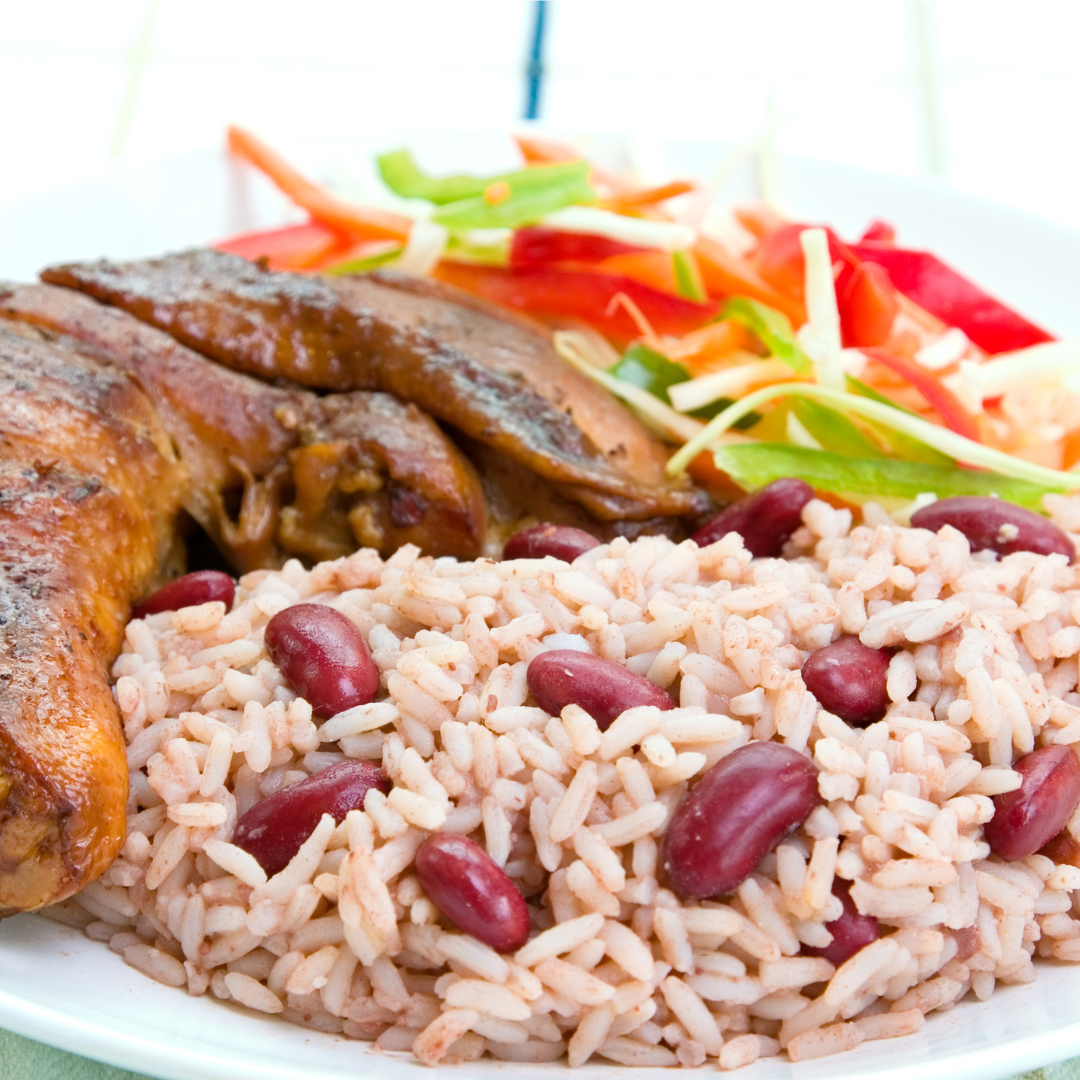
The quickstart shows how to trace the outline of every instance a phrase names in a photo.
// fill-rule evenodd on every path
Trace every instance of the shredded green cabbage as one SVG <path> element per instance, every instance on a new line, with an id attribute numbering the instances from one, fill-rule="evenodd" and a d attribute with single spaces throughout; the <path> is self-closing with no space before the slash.
<path id="1" fill-rule="evenodd" d="M 932 493 L 941 498 L 959 495 L 996 495 L 1012 503 L 1040 510 L 1042 496 L 1053 488 L 995 474 L 880 458 L 863 458 L 781 444 L 761 442 L 722 446 L 714 450 L 715 465 L 742 486 L 753 491 L 778 479 L 790 477 L 802 479 L 816 489 L 848 497 L 857 502 L 870 498 L 895 497 L 911 500 L 922 494 Z"/>
<path id="2" fill-rule="evenodd" d="M 813 363 L 797 343 L 790 321 L 780 312 L 766 305 L 747 297 L 737 296 L 727 300 L 717 317 L 717 321 L 732 320 L 743 325 L 758 337 L 771 354 L 784 361 L 796 374 L 809 376 L 813 370 Z"/>
<path id="3" fill-rule="evenodd" d="M 589 164 L 583 160 L 551 165 L 541 165 L 485 177 L 460 174 L 440 178 L 431 176 L 420 169 L 410 151 L 402 149 L 382 155 L 376 160 L 381 176 L 391 191 L 402 197 L 427 199 L 438 207 L 431 220 L 452 229 L 514 228 L 535 222 L 552 212 L 580 203 L 592 203 L 598 198 L 589 181 Z"/>
<path id="4" fill-rule="evenodd" d="M 1046 468 L 983 445 L 892 406 L 852 394 L 809 383 L 783 383 L 766 387 L 748 395 L 722 412 L 672 457 L 668 464 L 668 472 L 673 475 L 683 471 L 692 459 L 738 420 L 767 402 L 786 397 L 808 397 L 884 425 L 969 465 L 985 468 L 1006 477 L 1026 480 L 1054 491 L 1080 490 L 1080 474 Z"/>
<path id="5" fill-rule="evenodd" d="M 350 260 L 334 265 L 321 272 L 331 275 L 340 275 L 366 272 L 391 263 L 398 259 L 404 250 L 404 245 L 394 245 L 365 257 Z"/>
<path id="6" fill-rule="evenodd" d="M 678 250 L 672 253 L 676 286 L 679 294 L 689 299 L 699 302 L 705 302 L 708 297 L 701 279 L 700 274 L 691 256 L 685 251 Z"/>

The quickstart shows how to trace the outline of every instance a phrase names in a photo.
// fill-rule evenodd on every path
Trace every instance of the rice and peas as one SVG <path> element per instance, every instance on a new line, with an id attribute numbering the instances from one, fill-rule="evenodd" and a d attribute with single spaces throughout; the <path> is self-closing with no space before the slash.
<path id="1" fill-rule="evenodd" d="M 796 1062 L 919 1030 L 927 1013 L 1035 976 L 1034 957 L 1080 960 L 1080 868 L 1037 854 L 1010 864 L 991 856 L 981 830 L 995 810 L 991 797 L 1020 786 L 1012 761 L 1036 747 L 1080 743 L 1080 573 L 1060 555 L 971 553 L 961 532 L 904 529 L 871 503 L 854 529 L 850 513 L 813 500 L 782 559 L 752 559 L 736 533 L 703 548 L 662 538 L 617 539 L 575 559 L 457 562 L 403 549 L 384 562 L 371 550 L 306 570 L 297 562 L 242 577 L 230 612 L 219 601 L 133 621 L 114 671 L 132 771 L 127 844 L 107 875 L 46 914 L 82 928 L 156 980 L 435 1062 L 588 1060 L 593 1054 L 627 1065 L 743 1066 L 784 1051 Z M 682 901 L 658 874 L 658 842 L 690 782 L 750 740 L 772 740 L 814 757 L 823 803 L 723 900 Z M 268 658 L 262 639 L 269 618 L 297 601 L 330 604 L 360 627 L 381 673 L 380 699 L 320 722 Z M 412 865 L 417 848 L 434 829 L 473 837 L 527 897 L 534 937 L 506 957 L 453 927 L 424 893 Z M 286 868 L 268 880 L 255 858 L 230 842 L 238 818 L 259 800 L 347 758 L 379 761 L 393 784 L 389 797 L 376 790 L 339 825 L 327 814 Z M 578 648 L 618 662 L 669 690 L 678 708 L 634 707 L 604 731 L 576 705 L 553 717 L 531 703 L 525 677 L 528 661 L 548 648 Z M 886 719 L 859 729 L 820 709 L 798 672 L 807 656 L 844 633 L 891 648 Z M 826 946 L 841 909 L 833 878 L 849 880 L 860 911 L 878 917 L 881 936 L 838 968 L 800 948 Z M 1048 495 L 1046 508 L 1065 531 L 1080 532 L 1080 500 Z M 1080 839 L 1080 810 L 1067 826 Z"/>

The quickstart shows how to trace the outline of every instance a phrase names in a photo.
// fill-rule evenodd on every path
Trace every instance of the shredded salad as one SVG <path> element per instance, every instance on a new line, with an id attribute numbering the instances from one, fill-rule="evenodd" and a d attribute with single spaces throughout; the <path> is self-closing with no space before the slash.
<path id="1" fill-rule="evenodd" d="M 625 401 L 650 427 L 676 447 L 668 471 L 685 471 L 722 498 L 793 476 L 849 505 L 876 502 L 902 518 L 935 497 L 989 493 L 1038 510 L 1045 494 L 1080 488 L 1080 342 L 1059 341 L 931 254 L 903 247 L 891 225 L 875 220 L 855 242 L 845 242 L 828 226 L 786 220 L 765 202 L 733 207 L 715 236 L 701 205 L 711 194 L 696 180 L 677 180 L 646 189 L 594 165 L 571 146 L 531 136 L 516 136 L 522 167 L 496 175 L 429 176 L 406 148 L 380 155 L 376 166 L 388 193 L 411 213 L 350 203 L 305 177 L 251 133 L 232 127 L 229 148 L 262 171 L 309 216 L 307 222 L 230 238 L 215 246 L 281 270 L 341 274 L 387 266 L 436 278 L 552 325 L 556 350 L 569 362 Z"/>

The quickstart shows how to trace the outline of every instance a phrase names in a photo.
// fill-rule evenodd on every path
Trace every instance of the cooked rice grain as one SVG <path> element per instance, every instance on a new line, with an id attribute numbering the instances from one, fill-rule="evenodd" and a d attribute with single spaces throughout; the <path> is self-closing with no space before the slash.
<path id="1" fill-rule="evenodd" d="M 599 545 L 570 566 L 553 559 L 464 563 L 423 557 L 408 545 L 385 562 L 369 551 L 307 570 L 297 561 L 241 579 L 232 612 L 215 602 L 130 623 L 114 672 L 132 772 L 127 844 L 107 876 L 49 913 L 108 945 L 153 979 L 414 1055 L 428 1065 L 492 1057 L 521 1062 L 604 1059 L 637 1066 L 717 1064 L 730 1070 L 782 1051 L 799 1061 L 919 1030 L 927 1013 L 1034 976 L 1033 956 L 1080 961 L 1080 922 L 1073 914 L 1080 869 L 1038 855 L 1011 866 L 992 856 L 981 834 L 997 795 L 1020 786 L 1014 759 L 1046 744 L 1080 746 L 1080 572 L 1058 556 L 970 554 L 960 533 L 902 529 L 876 507 L 853 529 L 850 513 L 812 500 L 784 560 L 752 560 L 734 533 L 703 549 L 657 537 Z M 750 739 L 777 739 L 815 759 L 824 803 L 731 895 L 719 901 L 683 902 L 658 882 L 658 840 L 689 782 Z M 301 599 L 335 606 L 366 634 L 382 679 L 379 699 L 320 722 L 267 658 L 261 639 L 270 616 Z M 526 895 L 535 933 L 512 959 L 459 932 L 438 913 L 411 869 L 418 844 L 438 828 L 473 836 Z M 239 816 L 259 800 L 347 756 L 379 761 L 395 785 L 338 824 L 326 815 L 287 867 L 269 881 L 254 857 L 229 842 Z M 679 707 L 628 709 L 604 731 L 576 704 L 552 718 L 529 699 L 527 661 L 546 648 L 575 648 L 623 663 L 667 689 Z M 889 710 L 881 722 L 856 730 L 821 708 L 798 673 L 808 654 L 844 633 L 895 651 L 888 669 Z M 854 903 L 880 920 L 883 936 L 838 968 L 799 949 L 829 944 L 828 922 L 840 914 L 834 879 L 851 881 Z M 1065 528 L 1080 525 L 1080 499 L 1049 496 L 1046 504 Z M 1080 841 L 1080 812 L 1066 829 Z"/>

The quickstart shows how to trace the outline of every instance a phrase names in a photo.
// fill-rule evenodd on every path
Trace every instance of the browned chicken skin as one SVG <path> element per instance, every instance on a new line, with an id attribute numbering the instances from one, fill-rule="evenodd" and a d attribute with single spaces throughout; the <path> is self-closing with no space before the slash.
<path id="1" fill-rule="evenodd" d="M 183 504 L 240 570 L 280 564 L 286 555 L 301 555 L 313 561 L 344 556 L 359 546 L 373 546 L 388 556 L 404 543 L 414 543 L 430 554 L 474 558 L 481 550 L 486 524 L 483 496 L 475 471 L 428 416 L 384 393 L 357 392 L 320 397 L 305 391 L 275 387 L 217 365 L 135 318 L 69 290 L 40 285 L 0 287 L 0 311 L 99 351 L 132 375 L 154 402 L 191 478 Z"/>
<path id="2" fill-rule="evenodd" d="M 459 289 L 434 280 L 388 271 L 343 278 L 330 282 L 352 310 L 380 310 L 383 318 L 394 320 L 409 336 L 433 338 L 445 347 L 471 357 L 488 368 L 521 381 L 567 416 L 608 462 L 641 483 L 663 487 L 668 483 L 665 469 L 669 451 L 632 418 L 624 406 L 607 391 L 556 356 L 549 335 L 538 325 Z"/>
<path id="3" fill-rule="evenodd" d="M 0 323 L 0 915 L 38 907 L 73 893 L 107 868 L 124 840 L 127 769 L 119 717 L 107 680 L 107 667 L 120 649 L 130 600 L 150 586 L 172 538 L 171 523 L 186 479 L 150 401 L 126 375 L 97 360 L 33 338 L 27 328 Z"/>
<path id="4" fill-rule="evenodd" d="M 271 379 L 280 378 L 327 390 L 381 389 L 413 402 L 432 415 L 527 467 L 600 521 L 695 515 L 707 508 L 703 495 L 689 486 L 669 483 L 663 476 L 664 451 L 622 405 L 560 359 L 546 337 L 512 316 L 502 315 L 447 286 L 385 274 L 333 279 L 272 272 L 237 257 L 213 251 L 194 251 L 131 264 L 98 263 L 50 268 L 42 275 L 46 281 L 78 289 L 124 309 L 224 364 Z"/>

